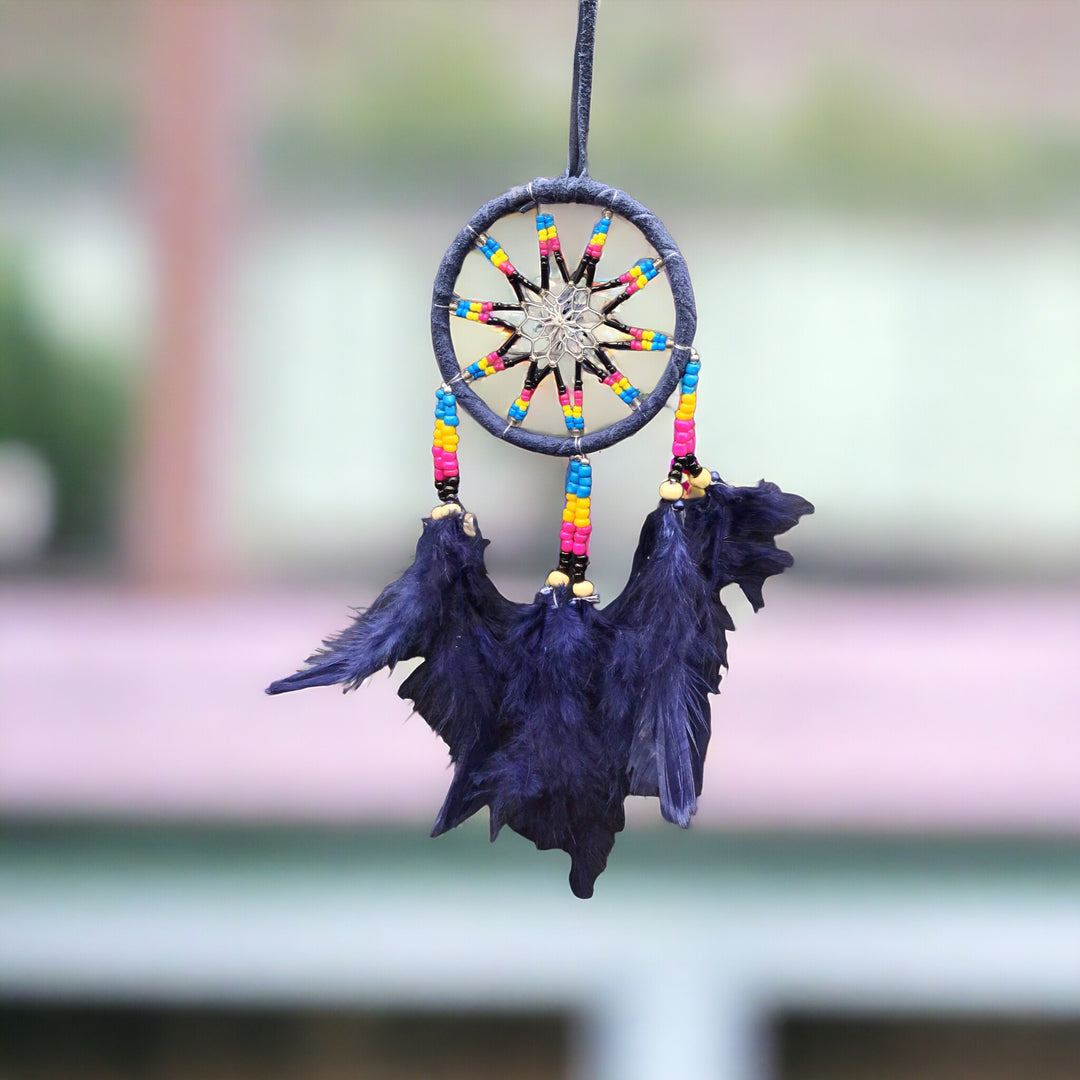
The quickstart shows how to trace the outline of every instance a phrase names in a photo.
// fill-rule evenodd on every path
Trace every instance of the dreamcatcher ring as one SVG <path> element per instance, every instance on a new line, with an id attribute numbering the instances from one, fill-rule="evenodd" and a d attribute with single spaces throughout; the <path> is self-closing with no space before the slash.
<path id="1" fill-rule="evenodd" d="M 659 412 L 681 381 L 691 356 L 696 323 L 694 292 L 686 262 L 666 228 L 652 212 L 625 193 L 586 176 L 566 176 L 550 179 L 541 178 L 506 192 L 480 208 L 447 249 L 434 281 L 431 317 L 432 343 L 439 369 L 458 403 L 490 434 L 528 451 L 563 457 L 580 456 L 608 448 L 640 430 Z M 626 416 L 600 429 L 576 433 L 569 423 L 565 437 L 525 429 L 514 415 L 497 414 L 472 388 L 469 382 L 517 366 L 530 365 L 523 385 L 525 410 L 535 388 L 529 382 L 553 374 L 561 402 L 573 395 L 561 384 L 568 373 L 560 370 L 559 359 L 574 356 L 571 351 L 538 359 L 531 346 L 501 312 L 546 315 L 558 325 L 560 300 L 567 292 L 596 299 L 583 320 L 620 331 L 626 340 L 584 346 L 586 370 L 617 392 L 629 408 Z M 618 305 L 662 272 L 667 276 L 675 311 L 675 325 L 670 335 L 629 326 L 614 316 Z M 541 263 L 539 284 L 517 270 L 488 231 L 502 218 L 536 209 Z M 613 213 L 633 225 L 658 254 L 658 259 L 641 259 L 628 270 L 606 282 L 593 280 Z M 454 288 L 469 253 L 479 249 L 508 279 L 518 298 L 519 304 L 497 304 L 460 298 Z M 551 215 L 542 214 L 543 206 L 587 204 L 601 209 L 601 217 L 577 267 L 572 269 L 564 261 Z M 463 370 L 451 335 L 451 320 L 454 316 L 492 323 L 508 335 L 502 346 Z M 669 352 L 668 361 L 651 391 L 641 396 L 620 374 L 609 353 L 627 348 Z M 571 324 L 570 332 L 577 330 L 589 341 L 589 326 Z"/>

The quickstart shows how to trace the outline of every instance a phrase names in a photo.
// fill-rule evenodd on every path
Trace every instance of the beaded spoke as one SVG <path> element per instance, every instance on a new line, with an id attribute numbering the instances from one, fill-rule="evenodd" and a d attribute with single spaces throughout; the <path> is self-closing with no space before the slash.
<path id="1" fill-rule="evenodd" d="M 610 209 L 602 210 L 575 268 L 571 271 L 566 262 L 553 214 L 536 205 L 535 212 L 539 262 L 539 283 L 520 272 L 496 238 L 484 233 L 475 235 L 475 247 L 506 279 L 515 293 L 516 303 L 454 297 L 448 306 L 453 317 L 485 325 L 507 336 L 500 346 L 464 368 L 461 379 L 468 383 L 528 362 L 529 366 L 521 389 L 506 415 L 511 426 L 519 426 L 526 420 L 534 393 L 551 374 L 568 435 L 579 437 L 586 431 L 583 409 L 583 377 L 586 373 L 611 389 L 629 409 L 639 409 L 641 393 L 614 364 L 608 352 L 664 352 L 673 348 L 671 334 L 624 323 L 613 315 L 614 310 L 660 274 L 663 258 L 641 258 L 620 276 L 598 282 L 594 281 L 614 215 Z M 599 331 L 613 331 L 621 337 L 611 341 Z M 605 300 L 600 295 L 621 289 L 615 297 Z M 570 364 L 574 375 L 573 387 L 567 385 Z"/>
<path id="2" fill-rule="evenodd" d="M 511 405 L 508 411 L 508 419 L 512 425 L 518 426 L 527 416 L 533 394 L 549 373 L 551 369 L 540 371 L 539 366 L 534 359 L 530 365 L 526 375 L 522 389 L 516 399 Z"/>
<path id="3" fill-rule="evenodd" d="M 593 278 L 597 266 L 602 255 L 613 215 L 610 210 L 604 210 L 600 218 L 594 227 L 589 241 L 585 248 L 573 277 L 573 281 L 576 285 L 584 278 L 587 287 L 592 288 Z"/>

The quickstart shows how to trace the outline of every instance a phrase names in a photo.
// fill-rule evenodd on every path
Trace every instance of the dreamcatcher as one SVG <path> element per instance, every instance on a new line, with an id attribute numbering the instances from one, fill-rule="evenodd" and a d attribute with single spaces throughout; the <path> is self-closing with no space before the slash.
<path id="1" fill-rule="evenodd" d="M 488 806 L 492 839 L 505 824 L 543 849 L 561 848 L 571 856 L 570 888 L 588 898 L 623 825 L 626 795 L 658 796 L 663 818 L 686 828 L 696 807 L 710 732 L 710 694 L 718 693 L 732 622 L 719 594 L 726 585 L 737 584 L 757 611 L 764 581 L 793 563 L 774 541 L 813 507 L 765 480 L 753 487 L 734 487 L 700 465 L 696 453 L 695 409 L 702 362 L 692 346 L 697 317 L 689 274 L 680 251 L 656 216 L 627 195 L 588 177 L 586 152 L 596 0 L 580 0 L 574 72 L 569 163 L 566 175 L 517 187 L 481 208 L 449 247 L 434 281 L 432 343 L 444 381 L 436 391 L 433 461 L 439 504 L 425 520 L 413 564 L 339 635 L 326 641 L 304 670 L 270 685 L 269 694 L 335 683 L 354 689 L 372 673 L 406 659 L 423 658 L 398 691 L 449 746 L 454 775 L 432 833 L 438 836 Z M 484 567 L 485 538 L 459 498 L 459 406 L 495 437 L 527 450 L 568 459 L 557 565 L 531 604 L 511 603 L 492 584 Z M 645 519 L 627 584 L 616 599 L 602 609 L 588 575 L 593 470 L 589 456 L 637 432 L 677 393 L 672 456 L 657 508 Z M 535 279 L 518 269 L 490 231 L 503 217 L 532 213 L 536 228 L 539 267 Z M 634 326 L 628 301 L 656 280 L 668 281 L 676 315 L 671 331 Z M 459 296 L 455 290 L 467 255 L 479 251 L 508 284 L 512 301 Z M 580 256 L 570 265 L 557 230 L 556 209 L 570 203 L 595 207 L 597 221 Z M 609 233 L 629 224 L 653 251 L 612 277 L 600 270 Z M 451 332 L 452 318 L 487 325 L 494 347 L 479 359 L 460 359 Z M 626 414 L 596 430 L 586 425 L 585 385 L 608 387 Z M 536 431 L 527 423 L 533 398 L 550 390 L 561 405 L 565 436 Z M 619 369 L 618 357 L 631 353 L 654 354 L 659 371 L 652 390 L 643 394 Z M 479 380 L 511 379 L 518 370 L 521 386 L 504 416 L 472 389 Z"/>

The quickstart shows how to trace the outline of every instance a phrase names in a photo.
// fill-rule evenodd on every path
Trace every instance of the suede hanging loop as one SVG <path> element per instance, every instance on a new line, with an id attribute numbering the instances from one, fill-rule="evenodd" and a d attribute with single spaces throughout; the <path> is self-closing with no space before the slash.
<path id="1" fill-rule="evenodd" d="M 579 0 L 577 31 L 574 58 L 570 114 L 569 151 L 566 177 L 588 177 L 587 143 L 589 130 L 593 63 L 598 0 Z"/>

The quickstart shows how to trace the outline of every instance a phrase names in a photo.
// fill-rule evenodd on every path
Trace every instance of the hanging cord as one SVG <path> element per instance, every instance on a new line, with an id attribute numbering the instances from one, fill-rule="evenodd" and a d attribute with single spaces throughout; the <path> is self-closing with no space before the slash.
<path id="1" fill-rule="evenodd" d="M 568 163 L 566 175 L 570 177 L 588 177 L 587 145 L 590 115 L 593 59 L 598 0 L 579 0 L 577 31 L 574 60 L 571 102 Z"/>

